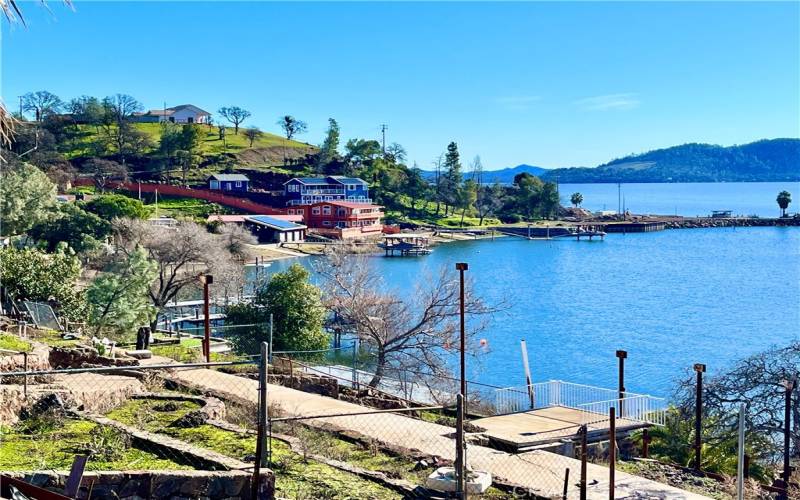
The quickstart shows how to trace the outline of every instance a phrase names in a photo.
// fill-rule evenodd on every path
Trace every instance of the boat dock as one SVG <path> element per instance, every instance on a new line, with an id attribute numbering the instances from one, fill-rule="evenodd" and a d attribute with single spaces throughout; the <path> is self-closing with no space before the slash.
<path id="1" fill-rule="evenodd" d="M 383 243 L 377 245 L 385 250 L 385 257 L 400 256 L 404 257 L 409 256 L 415 256 L 426 255 L 431 253 L 429 237 L 427 235 L 415 233 L 400 233 L 385 235 Z"/>
<path id="2" fill-rule="evenodd" d="M 494 227 L 493 229 L 503 234 L 520 237 L 528 239 L 541 239 L 545 240 L 558 239 L 574 239 L 578 241 L 585 239 L 591 241 L 596 238 L 603 240 L 606 234 L 600 226 L 593 225 L 587 226 L 557 226 L 553 227 L 547 226 L 532 226 L 502 226 Z"/>

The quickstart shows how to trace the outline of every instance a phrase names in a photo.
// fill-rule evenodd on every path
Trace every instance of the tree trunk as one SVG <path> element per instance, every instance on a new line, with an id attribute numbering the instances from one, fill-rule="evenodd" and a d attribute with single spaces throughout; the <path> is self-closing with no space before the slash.
<path id="1" fill-rule="evenodd" d="M 381 381 L 384 375 L 386 361 L 385 354 L 383 350 L 379 350 L 377 357 L 376 367 L 374 375 L 368 385 L 372 388 L 377 388 Z"/>
<path id="2" fill-rule="evenodd" d="M 464 225 L 464 221 L 466 208 L 463 208 L 462 211 L 460 223 L 460 226 L 463 227 Z"/>

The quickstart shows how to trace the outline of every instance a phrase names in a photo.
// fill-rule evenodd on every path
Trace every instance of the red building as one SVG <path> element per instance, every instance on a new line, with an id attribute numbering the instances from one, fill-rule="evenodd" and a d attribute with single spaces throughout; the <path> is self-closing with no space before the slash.
<path id="1" fill-rule="evenodd" d="M 307 205 L 303 205 L 292 207 L 287 210 L 289 214 L 302 215 L 303 219 L 310 230 L 325 236 L 342 239 L 362 237 L 381 234 L 383 227 L 381 221 L 383 214 L 381 206 L 371 204 L 341 201 L 325 201 Z"/>

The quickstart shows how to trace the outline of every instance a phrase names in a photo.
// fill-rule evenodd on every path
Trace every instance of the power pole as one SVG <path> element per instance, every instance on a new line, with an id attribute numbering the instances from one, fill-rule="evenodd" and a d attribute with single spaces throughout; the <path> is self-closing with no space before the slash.
<path id="1" fill-rule="evenodd" d="M 621 199 L 621 183 L 618 182 L 618 215 L 622 214 L 621 213 L 621 206 L 622 208 Z"/>
<path id="2" fill-rule="evenodd" d="M 385 156 L 386 151 L 386 147 L 385 140 L 386 130 L 388 129 L 388 125 L 384 124 L 381 124 L 380 127 L 382 135 L 382 152 Z"/>

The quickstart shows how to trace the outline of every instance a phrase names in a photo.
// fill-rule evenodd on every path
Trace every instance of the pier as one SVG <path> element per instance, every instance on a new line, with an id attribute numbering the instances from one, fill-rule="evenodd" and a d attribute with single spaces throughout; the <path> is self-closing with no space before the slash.
<path id="1" fill-rule="evenodd" d="M 595 238 L 603 239 L 606 234 L 602 229 L 602 226 L 594 225 L 586 226 L 558 226 L 554 227 L 530 226 L 525 227 L 521 226 L 501 226 L 492 228 L 502 234 L 521 237 L 528 239 L 541 239 L 545 240 L 556 239 L 573 238 L 579 241 L 583 239 L 593 240 Z"/>
<path id="2" fill-rule="evenodd" d="M 399 233 L 384 236 L 384 242 L 377 245 L 385 250 L 385 257 L 398 256 L 417 256 L 431 254 L 429 239 L 426 235 L 414 233 Z"/>
<path id="3" fill-rule="evenodd" d="M 639 233 L 661 231 L 666 229 L 666 222 L 662 221 L 653 221 L 649 222 L 626 222 L 605 224 L 604 228 L 607 233 Z"/>

